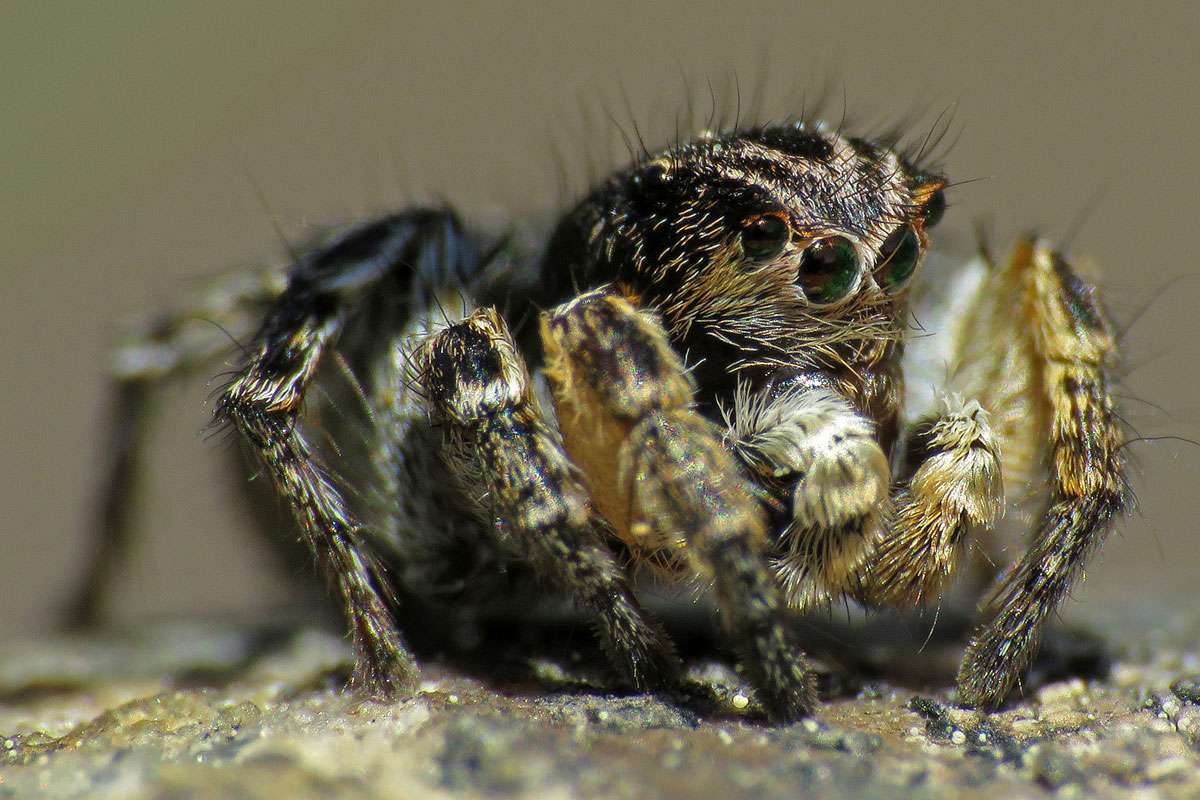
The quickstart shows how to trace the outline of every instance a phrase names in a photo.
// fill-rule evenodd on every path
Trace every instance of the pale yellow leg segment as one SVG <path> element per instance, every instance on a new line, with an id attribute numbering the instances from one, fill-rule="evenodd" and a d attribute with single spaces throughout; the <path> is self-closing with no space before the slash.
<path id="1" fill-rule="evenodd" d="M 994 399 L 981 395 L 984 404 L 994 403 L 997 414 L 1016 417 L 1013 407 L 1004 407 L 1004 393 L 1024 392 L 1035 407 L 1019 426 L 1013 419 L 1012 437 L 1018 451 L 1022 442 L 1048 441 L 1049 498 L 1023 558 L 1008 571 L 987 607 L 994 617 L 978 631 L 967 652 L 958 676 L 960 700 L 969 705 L 994 707 L 1003 701 L 1035 654 L 1044 622 L 1057 608 L 1081 574 L 1089 556 L 1102 541 L 1113 520 L 1131 505 L 1121 450 L 1123 438 L 1110 393 L 1107 371 L 1114 354 L 1114 337 L 1089 285 L 1079 278 L 1059 254 L 1029 238 L 1018 245 L 1008 264 L 991 278 L 994 308 L 980 310 L 980 320 L 997 326 L 964 332 L 980 338 L 1013 342 L 993 357 L 994 385 L 1001 388 Z M 1002 431 L 1001 446 L 1008 464 L 1007 442 Z"/>
<path id="2" fill-rule="evenodd" d="M 766 559 L 767 537 L 765 520 L 752 486 L 721 442 L 720 429 L 691 409 L 693 386 L 657 321 L 622 297 L 601 289 L 584 295 L 546 316 L 542 328 L 547 370 L 567 451 L 584 472 L 595 501 L 633 551 L 671 546 L 710 579 L 727 628 L 743 652 L 743 663 L 772 718 L 789 721 L 809 713 L 816 701 L 814 677 L 798 644 L 781 593 Z"/>
<path id="3" fill-rule="evenodd" d="M 946 586 L 958 564 L 969 530 L 991 525 L 1000 514 L 1003 498 L 999 452 L 988 422 L 988 414 L 977 402 L 948 397 L 941 416 L 916 426 L 908 447 L 919 449 L 916 472 L 897 490 L 893 500 L 894 511 L 886 531 L 879 539 L 865 578 L 864 594 L 871 604 L 919 604 L 937 597 Z"/>

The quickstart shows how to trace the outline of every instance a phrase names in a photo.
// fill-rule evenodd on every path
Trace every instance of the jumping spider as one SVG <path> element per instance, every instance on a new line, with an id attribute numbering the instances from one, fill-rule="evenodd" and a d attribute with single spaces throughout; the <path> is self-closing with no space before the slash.
<path id="1" fill-rule="evenodd" d="M 409 208 L 342 231 L 305 252 L 286 270 L 221 284 L 194 313 L 164 318 L 121 352 L 120 398 L 106 526 L 112 541 L 124 536 L 122 493 L 132 468 L 148 380 L 202 363 L 219 352 L 210 330 L 197 335 L 196 319 L 214 320 L 235 334 L 252 334 L 244 359 L 216 401 L 215 418 L 243 436 L 289 508 L 348 622 L 356 659 L 354 686 L 385 695 L 411 691 L 419 669 L 394 616 L 408 595 L 482 595 L 481 585 L 526 583 L 533 575 L 575 600 L 591 620 L 614 669 L 636 688 L 671 684 L 679 665 L 667 633 L 639 605 L 626 567 L 633 564 L 709 587 L 746 671 L 772 718 L 791 721 L 814 711 L 814 677 L 792 622 L 793 613 L 845 597 L 868 606 L 914 606 L 940 597 L 973 534 L 983 542 L 1008 508 L 1032 498 L 1038 506 L 1026 549 L 1002 572 L 958 674 L 958 701 L 985 708 L 1000 705 L 1031 661 L 1047 617 L 1059 606 L 1112 522 L 1130 503 L 1108 372 L 1115 344 L 1094 292 L 1047 243 L 1026 238 L 1002 265 L 981 256 L 923 292 L 911 288 L 945 205 L 945 179 L 885 144 L 844 136 L 807 121 L 711 132 L 636 161 L 599 184 L 559 221 L 538 258 L 515 237 L 495 237 L 464 224 L 449 208 Z M 316 446 L 333 429 L 311 389 L 332 372 L 348 377 L 367 423 L 332 449 Z M 77 609 L 88 614 L 107 566 L 102 557 Z M 344 451 L 358 448 L 370 474 L 355 484 Z M 913 303 L 931 306 L 917 317 L 927 333 L 914 337 Z M 939 313 L 928 300 L 940 290 L 951 299 Z"/>

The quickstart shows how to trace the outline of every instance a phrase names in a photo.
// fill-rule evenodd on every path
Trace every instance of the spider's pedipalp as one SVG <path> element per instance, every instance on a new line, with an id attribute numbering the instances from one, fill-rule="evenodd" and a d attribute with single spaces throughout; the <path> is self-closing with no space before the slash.
<path id="1" fill-rule="evenodd" d="M 736 453 L 762 483 L 775 488 L 779 497 L 790 500 L 791 515 L 780 538 L 776 567 L 791 606 L 809 608 L 855 589 L 861 569 L 879 534 L 889 486 L 889 464 L 876 438 L 874 425 L 851 407 L 846 399 L 825 388 L 796 387 L 777 393 L 769 390 L 755 394 L 740 389 L 728 421 L 728 436 Z"/>
<path id="2" fill-rule="evenodd" d="M 780 589 L 767 561 L 767 524 L 753 488 L 721 441 L 720 429 L 691 408 L 690 382 L 658 321 L 622 297 L 603 289 L 585 294 L 545 317 L 542 328 L 550 379 L 568 452 L 582 466 L 588 485 L 605 498 L 600 508 L 613 515 L 618 534 L 635 550 L 673 546 L 698 573 L 710 579 L 725 625 L 743 653 L 743 663 L 772 718 L 791 720 L 810 714 L 816 701 L 814 676 L 799 645 Z"/>
<path id="3" fill-rule="evenodd" d="M 1000 454 L 985 411 L 976 401 L 947 396 L 944 409 L 938 416 L 917 423 L 908 438 L 908 460 L 912 467 L 893 495 L 893 508 L 886 533 L 880 537 L 864 573 L 863 594 L 870 603 L 883 605 L 920 604 L 936 597 L 944 590 L 958 565 L 968 531 L 993 525 L 1004 506 Z"/>
<path id="4" fill-rule="evenodd" d="M 482 309 L 424 342 L 412 355 L 433 419 L 444 424 L 443 455 L 465 498 L 476 505 L 480 521 L 517 546 L 538 568 L 538 572 L 571 595 L 590 614 L 612 664 L 637 688 L 647 688 L 672 682 L 679 666 L 666 633 L 640 610 L 621 568 L 601 536 L 608 526 L 593 508 L 557 438 L 541 419 L 532 394 L 530 377 L 503 320 L 493 309 Z"/>
<path id="5" fill-rule="evenodd" d="M 975 402 L 948 397 L 942 414 L 917 425 L 908 450 L 913 465 L 891 485 L 888 465 L 875 437 L 874 427 L 842 398 L 823 389 L 792 389 L 776 395 L 769 389 L 758 394 L 740 393 L 728 422 L 734 450 L 774 496 L 791 499 L 791 512 L 775 545 L 775 564 L 790 604 L 805 609 L 847 594 L 872 605 L 918 604 L 939 595 L 956 568 L 965 533 L 973 527 L 989 526 L 998 516 L 1002 501 L 999 456 L 983 409 Z"/>

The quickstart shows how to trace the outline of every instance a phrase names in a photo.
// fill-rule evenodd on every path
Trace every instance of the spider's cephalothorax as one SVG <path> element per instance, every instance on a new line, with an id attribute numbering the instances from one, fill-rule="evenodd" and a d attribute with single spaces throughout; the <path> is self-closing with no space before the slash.
<path id="1" fill-rule="evenodd" d="M 959 673 L 959 698 L 969 705 L 995 706 L 1003 700 L 1035 653 L 1039 632 L 1128 498 L 1107 374 L 1114 343 L 1093 291 L 1046 245 L 1023 241 L 1007 264 L 962 267 L 952 314 L 921 319 L 936 341 L 935 374 L 908 375 L 910 312 L 931 229 L 944 210 L 943 180 L 882 145 L 798 123 L 705 135 L 648 157 L 606 180 L 561 220 L 538 260 L 463 225 L 449 210 L 413 208 L 335 235 L 289 268 L 283 285 L 269 281 L 212 292 L 203 313 L 235 331 L 256 331 L 245 362 L 219 399 L 217 417 L 240 431 L 289 505 L 350 623 L 360 686 L 379 692 L 409 687 L 417 669 L 396 622 L 397 604 L 414 595 L 466 597 L 501 572 L 511 585 L 522 564 L 572 598 L 590 615 L 613 665 L 637 687 L 671 681 L 678 667 L 670 640 L 639 605 L 626 575 L 625 558 L 708 585 L 769 714 L 785 720 L 809 713 L 815 702 L 813 679 L 790 618 L 795 611 L 845 596 L 868 605 L 909 605 L 936 599 L 946 586 L 970 533 L 986 533 L 1012 503 L 1039 499 L 1044 505 L 1025 552 L 1009 567 Z M 324 362 L 343 365 L 364 404 L 366 486 L 349 486 L 349 467 L 310 445 L 302 406 Z M 188 317 L 180 315 L 152 328 L 153 364 L 131 345 L 122 390 L 126 416 L 137 413 L 143 377 L 193 364 L 205 349 L 189 347 Z M 138 435 L 126 424 L 114 451 L 113 496 L 127 483 Z M 941 403 L 913 402 L 913 386 L 936 386 Z M 122 515 L 112 511 L 108 536 L 119 537 Z"/>

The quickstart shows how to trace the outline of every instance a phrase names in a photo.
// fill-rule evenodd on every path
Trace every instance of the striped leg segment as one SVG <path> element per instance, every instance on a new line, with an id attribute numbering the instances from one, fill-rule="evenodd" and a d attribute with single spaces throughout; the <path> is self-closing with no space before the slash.
<path id="1" fill-rule="evenodd" d="M 816 701 L 814 677 L 798 643 L 781 590 L 766 558 L 767 536 L 764 514 L 749 482 L 721 440 L 721 431 L 691 408 L 693 387 L 659 323 L 624 298 L 600 289 L 584 295 L 552 312 L 543 322 L 542 333 L 558 417 L 568 452 L 582 469 L 594 500 L 634 552 L 652 552 L 665 548 L 688 558 L 696 571 L 710 579 L 727 629 L 743 653 L 743 663 L 772 718 L 790 721 L 810 713 Z"/>
<path id="2" fill-rule="evenodd" d="M 1132 503 L 1122 452 L 1123 436 L 1109 387 L 1108 370 L 1114 355 L 1114 339 L 1091 286 L 1084 282 L 1059 254 L 1031 238 L 1019 244 L 1006 267 L 998 272 L 993 280 L 1010 293 L 1003 302 L 1014 304 L 1030 325 L 1032 370 L 1044 409 L 1045 427 L 1033 433 L 1049 441 L 1050 498 L 1023 557 L 1007 572 L 987 606 L 992 618 L 974 635 L 958 675 L 960 701 L 968 705 L 990 707 L 999 706 L 1035 655 L 1043 625 L 1080 577 L 1088 559 L 1103 540 L 1110 526 Z"/>
<path id="3" fill-rule="evenodd" d="M 1000 516 L 1003 504 L 1000 450 L 990 427 L 988 413 L 976 402 L 947 396 L 944 409 L 936 417 L 915 424 L 907 440 L 908 462 L 916 466 L 910 476 L 900 482 L 892 497 L 893 510 L 886 532 L 880 537 L 866 572 L 865 598 L 875 605 L 918 605 L 937 598 L 947 586 L 961 559 L 968 532 L 989 528 Z"/>
<path id="4" fill-rule="evenodd" d="M 356 657 L 353 684 L 369 692 L 386 696 L 412 689 L 418 668 L 391 615 L 396 602 L 391 579 L 375 546 L 374 535 L 352 511 L 334 470 L 319 460 L 303 430 L 302 406 L 317 370 L 351 320 L 375 303 L 404 317 L 425 310 L 430 292 L 464 286 L 482 263 L 476 247 L 451 214 L 437 210 L 419 209 L 378 219 L 347 232 L 301 258 L 290 270 L 285 291 L 277 298 L 248 349 L 249 357 L 219 398 L 214 417 L 238 431 L 258 457 L 278 491 L 290 506 L 304 539 L 347 619 Z M 391 336 L 403 328 L 404 319 L 397 319 L 395 331 L 375 331 L 376 352 L 395 346 Z"/>
<path id="5" fill-rule="evenodd" d="M 526 555 L 544 577 L 573 596 L 591 616 L 606 653 L 622 675 L 637 689 L 671 684 L 679 667 L 667 634 L 641 610 L 619 565 L 603 539 L 608 524 L 595 511 L 557 437 L 541 418 L 532 395 L 528 372 L 503 320 L 493 309 L 483 309 L 425 341 L 414 353 L 413 364 L 431 416 L 444 430 L 443 455 L 466 500 L 474 504 L 480 519 Z"/>

